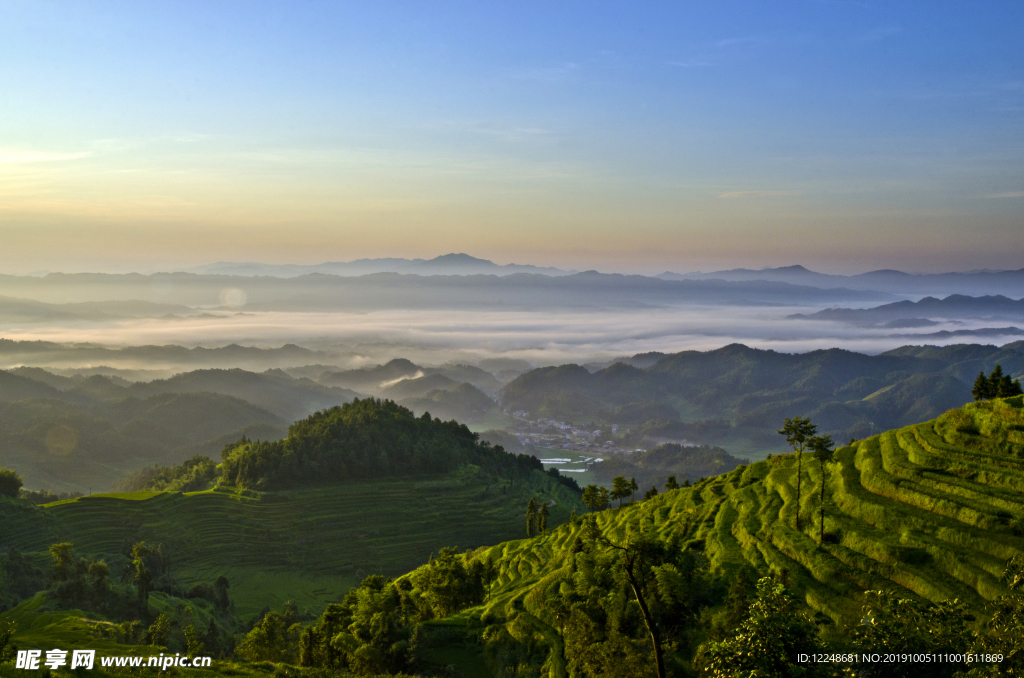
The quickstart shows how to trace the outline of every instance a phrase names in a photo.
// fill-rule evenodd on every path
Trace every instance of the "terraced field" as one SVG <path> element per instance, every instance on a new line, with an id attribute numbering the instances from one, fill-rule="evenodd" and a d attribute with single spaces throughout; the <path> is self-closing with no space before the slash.
<path id="1" fill-rule="evenodd" d="M 553 524 L 564 521 L 573 509 L 584 510 L 576 496 L 539 472 L 508 487 L 508 481 L 490 476 L 471 466 L 455 474 L 427 479 L 357 482 L 303 490 L 268 493 L 240 492 L 224 489 L 185 494 L 171 492 L 95 495 L 35 509 L 20 501 L 0 503 L 0 542 L 24 552 L 45 552 L 51 543 L 71 541 L 79 552 L 117 564 L 127 545 L 140 540 L 167 545 L 172 558 L 172 572 L 186 584 L 226 575 L 231 583 L 230 595 L 239 614 L 252 614 L 264 606 L 279 607 L 285 600 L 295 599 L 301 607 L 321 608 L 326 602 L 336 600 L 369 573 L 397 576 L 421 564 L 442 546 L 475 547 L 521 535 L 525 529 L 524 506 L 534 494 L 557 503 L 551 508 Z"/>
<path id="2" fill-rule="evenodd" d="M 841 623 L 858 617 L 862 602 L 859 593 L 867 589 L 891 590 L 899 596 L 935 601 L 958 597 L 980 612 L 984 603 L 1008 591 L 999 580 L 1008 559 L 1024 551 L 1024 414 L 1021 398 L 968 405 L 929 422 L 884 433 L 837 450 L 835 461 L 826 466 L 825 543 L 818 545 L 819 465 L 805 454 L 800 506 L 802 530 L 796 530 L 796 460 L 793 454 L 774 457 L 707 480 L 691 488 L 665 493 L 636 505 L 596 513 L 599 528 L 612 539 L 623 539 L 630 521 L 651 521 L 664 537 L 678 533 L 697 545 L 702 544 L 712 566 L 729 573 L 748 563 L 763 574 L 785 571 L 808 605 Z M 468 612 L 469 617 L 520 598 L 539 626 L 553 631 L 557 624 L 532 604 L 531 591 L 562 566 L 569 547 L 585 526 L 580 519 L 539 538 L 518 540 L 480 550 L 497 564 L 500 573 L 484 606 Z"/>

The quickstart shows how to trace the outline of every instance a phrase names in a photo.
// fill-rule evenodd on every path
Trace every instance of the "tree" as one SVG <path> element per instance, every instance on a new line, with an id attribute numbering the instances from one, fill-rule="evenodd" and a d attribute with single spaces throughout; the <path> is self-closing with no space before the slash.
<path id="1" fill-rule="evenodd" d="M 0 621 L 0 663 L 8 662 L 15 658 L 18 649 L 16 645 L 9 641 L 17 629 L 17 625 L 13 622 L 4 622 Z"/>
<path id="2" fill-rule="evenodd" d="M 989 382 L 983 371 L 980 371 L 975 381 L 972 390 L 972 395 L 975 401 L 981 401 L 992 397 Z"/>
<path id="3" fill-rule="evenodd" d="M 1001 367 L 998 363 L 993 369 L 988 378 L 988 384 L 989 398 L 1001 397 L 1000 392 L 1005 376 Z"/>
<path id="4" fill-rule="evenodd" d="M 635 478 L 631 478 L 629 482 L 630 495 L 631 499 L 631 503 L 635 501 L 635 493 L 639 488 Z"/>
<path id="5" fill-rule="evenodd" d="M 666 674 L 662 642 L 660 629 L 653 615 L 645 593 L 656 576 L 653 566 L 657 564 L 664 551 L 664 546 L 649 534 L 631 529 L 624 544 L 617 544 L 602 535 L 597 536 L 598 540 L 604 543 L 621 554 L 621 563 L 625 578 L 636 599 L 652 642 L 658 678 L 665 678 Z"/>
<path id="6" fill-rule="evenodd" d="M 970 648 L 977 637 L 970 627 L 975 619 L 964 602 L 958 599 L 946 600 L 933 604 L 912 599 L 901 599 L 890 591 L 866 591 L 864 595 L 866 600 L 861 623 L 851 627 L 850 641 L 862 652 L 896 655 L 896 662 L 875 664 L 867 675 L 873 678 L 899 678 L 915 674 L 920 665 L 905 660 L 900 663 L 900 654 L 921 648 L 928 648 L 927 652 L 941 654 L 961 652 L 957 648 Z M 936 665 L 927 675 L 937 678 L 949 678 L 959 669 L 955 664 Z"/>
<path id="7" fill-rule="evenodd" d="M 526 510 L 527 526 L 527 536 L 532 537 L 534 533 L 535 525 L 537 521 L 539 511 L 539 507 L 535 497 L 531 497 Z"/>
<path id="8" fill-rule="evenodd" d="M 1004 373 L 1001 366 L 997 364 L 988 377 L 985 377 L 984 372 L 980 372 L 975 381 L 972 392 L 975 401 L 997 398 L 1008 398 L 1024 393 L 1020 384 L 1019 380 L 1015 380 L 1009 375 Z"/>
<path id="9" fill-rule="evenodd" d="M 214 602 L 217 607 L 222 610 L 226 610 L 229 606 L 230 603 L 227 592 L 229 588 L 229 581 L 225 576 L 221 575 L 217 579 L 214 584 L 215 598 Z"/>
<path id="10" fill-rule="evenodd" d="M 665 484 L 666 491 L 670 491 L 678 489 L 680 487 L 674 475 L 669 476 Z"/>
<path id="11" fill-rule="evenodd" d="M 767 576 L 757 582 L 757 597 L 750 606 L 749 615 L 733 636 L 721 642 L 713 643 L 701 652 L 702 656 L 695 661 L 704 664 L 703 675 L 719 678 L 731 678 L 735 676 L 818 676 L 818 665 L 797 663 L 799 653 L 812 654 L 822 651 L 816 628 L 805 616 L 797 612 L 794 598 L 779 581 Z"/>
<path id="12" fill-rule="evenodd" d="M 23 479 L 13 470 L 0 467 L 0 496 L 6 496 L 14 498 L 18 497 L 21 488 L 23 484 Z"/>
<path id="13" fill-rule="evenodd" d="M 211 655 L 219 655 L 221 646 L 220 632 L 213 618 L 211 617 L 206 633 L 203 639 L 203 644 L 207 653 Z"/>
<path id="14" fill-rule="evenodd" d="M 147 644 L 166 647 L 171 630 L 171 619 L 165 615 L 161 613 L 149 628 L 146 635 L 146 640 Z"/>
<path id="15" fill-rule="evenodd" d="M 621 508 L 622 501 L 625 497 L 630 495 L 631 490 L 629 481 L 626 480 L 624 476 L 617 476 L 613 478 L 612 484 L 611 499 L 619 499 L 619 505 Z"/>
<path id="16" fill-rule="evenodd" d="M 144 561 L 145 557 L 149 555 L 153 551 L 143 542 L 139 542 L 134 545 L 131 552 L 132 558 L 132 563 L 135 569 L 134 573 L 134 577 L 137 589 L 140 608 L 144 611 L 148 605 L 148 598 L 153 578 Z"/>
<path id="17" fill-rule="evenodd" d="M 542 502 L 537 518 L 538 533 L 542 533 L 546 531 L 547 524 L 547 520 L 550 514 L 547 503 Z"/>
<path id="18" fill-rule="evenodd" d="M 813 424 L 808 417 L 797 417 L 785 419 L 783 428 L 777 432 L 785 436 L 788 444 L 795 449 L 798 461 L 796 483 L 796 529 L 800 531 L 800 489 L 802 470 L 802 454 L 810 438 L 817 434 L 817 426 Z"/>
<path id="19" fill-rule="evenodd" d="M 274 612 L 268 612 L 263 618 L 244 638 L 239 644 L 236 650 L 239 655 L 251 662 L 267 661 L 278 662 L 287 662 L 292 660 L 302 629 L 300 624 L 296 623 L 289 625 L 283 616 Z"/>
<path id="20" fill-rule="evenodd" d="M 56 581 L 61 582 L 67 582 L 72 576 L 74 568 L 74 548 L 72 543 L 68 542 L 62 543 L 54 544 L 49 547 L 49 552 L 53 562 L 53 576 Z"/>
<path id="21" fill-rule="evenodd" d="M 1022 389 L 1019 380 L 1015 380 L 1008 374 L 1004 374 L 1000 365 L 996 365 L 992 373 L 989 378 L 989 388 L 993 395 L 992 397 L 1005 398 L 1011 397 L 1022 394 Z"/>
<path id="22" fill-rule="evenodd" d="M 833 448 L 834 444 L 830 435 L 823 436 L 813 436 L 808 442 L 808 446 L 814 454 L 815 459 L 819 462 L 821 474 L 820 483 L 820 518 L 819 545 L 823 545 L 824 525 L 824 501 L 826 477 L 826 463 L 830 462 L 833 458 L 834 454 Z"/>
<path id="23" fill-rule="evenodd" d="M 485 579 L 489 577 L 486 565 L 478 560 L 467 561 L 467 557 L 458 553 L 455 548 L 442 548 L 427 566 L 416 571 L 412 577 L 414 585 L 422 592 L 422 596 L 429 605 L 434 615 L 439 618 L 448 617 L 464 608 L 482 602 L 485 592 Z"/>
<path id="24" fill-rule="evenodd" d="M 184 635 L 186 643 L 186 653 L 191 659 L 198 655 L 205 654 L 206 650 L 205 639 L 205 635 L 194 624 L 189 624 L 184 631 Z"/>
<path id="25" fill-rule="evenodd" d="M 652 485 L 652 486 L 649 490 L 645 492 L 644 499 L 647 500 L 652 498 L 658 495 L 658 491 L 656 486 Z"/>
<path id="26" fill-rule="evenodd" d="M 582 500 L 587 507 L 592 511 L 602 510 L 608 507 L 609 503 L 609 494 L 607 489 L 602 486 L 598 486 L 594 484 L 590 484 L 583 489 Z"/>
<path id="27" fill-rule="evenodd" d="M 1024 556 L 1016 555 L 1007 563 L 1001 580 L 1012 593 L 997 598 L 988 604 L 992 615 L 985 625 L 986 633 L 978 635 L 975 647 L 970 651 L 980 653 L 1003 654 L 1004 658 L 999 667 L 1003 675 L 1024 675 Z M 973 670 L 969 675 L 974 676 Z"/>
<path id="28" fill-rule="evenodd" d="M 91 562 L 88 568 L 88 573 L 93 583 L 94 588 L 99 592 L 103 591 L 107 588 L 106 581 L 110 571 L 105 561 L 100 560 Z"/>

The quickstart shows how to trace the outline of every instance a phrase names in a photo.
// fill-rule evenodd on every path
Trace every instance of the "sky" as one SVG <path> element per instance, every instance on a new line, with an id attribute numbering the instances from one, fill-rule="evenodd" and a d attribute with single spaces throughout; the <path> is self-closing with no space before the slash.
<path id="1" fill-rule="evenodd" d="M 0 11 L 0 272 L 165 270 L 222 260 L 304 264 L 387 256 L 428 257 L 460 251 L 495 261 L 647 273 L 796 264 L 839 274 L 891 267 L 914 272 L 1024 267 L 1024 4 L 1017 2 L 744 1 L 648 3 L 558 2 L 72 2 L 3 0 Z"/>

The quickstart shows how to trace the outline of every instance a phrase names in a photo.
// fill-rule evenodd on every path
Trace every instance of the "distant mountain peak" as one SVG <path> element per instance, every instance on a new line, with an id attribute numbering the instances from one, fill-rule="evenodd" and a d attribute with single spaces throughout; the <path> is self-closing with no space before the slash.
<path id="1" fill-rule="evenodd" d="M 465 265 L 469 264 L 478 265 L 498 266 L 493 261 L 477 258 L 464 253 L 449 253 L 424 262 L 430 264 L 453 265 Z"/>

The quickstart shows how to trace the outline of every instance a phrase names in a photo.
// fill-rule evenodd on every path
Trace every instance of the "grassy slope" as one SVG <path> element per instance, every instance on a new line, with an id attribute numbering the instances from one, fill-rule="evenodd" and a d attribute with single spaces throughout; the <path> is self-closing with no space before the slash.
<path id="1" fill-rule="evenodd" d="M 629 521 L 651 520 L 665 537 L 676 532 L 703 543 L 712 567 L 731 572 L 747 562 L 763 574 L 785 570 L 807 605 L 839 621 L 855 620 L 861 606 L 860 591 L 879 588 L 932 601 L 958 597 L 979 611 L 985 601 L 1007 592 L 999 580 L 1007 559 L 1024 551 L 1024 462 L 1007 451 L 1024 451 L 1024 399 L 1018 397 L 1005 402 L 966 405 L 962 411 L 973 417 L 981 435 L 956 432 L 956 414 L 881 434 L 839 450 L 826 484 L 826 529 L 838 542 L 817 545 L 819 466 L 805 454 L 801 497 L 802 531 L 794 530 L 796 459 L 791 454 L 742 467 L 689 488 L 666 493 L 632 506 L 600 512 L 595 516 L 602 531 L 614 540 L 623 540 Z M 481 556 L 494 560 L 500 572 L 484 605 L 435 624 L 458 624 L 519 599 L 557 647 L 556 621 L 546 616 L 538 593 L 552 581 L 575 538 L 584 531 L 582 519 L 537 538 L 517 540 L 482 549 Z"/>
<path id="2" fill-rule="evenodd" d="M 79 552 L 95 557 L 121 552 L 123 543 L 139 540 L 166 543 L 172 556 L 172 571 L 185 582 L 211 581 L 223 573 L 231 583 L 230 595 L 239 614 L 250 616 L 265 605 L 277 607 L 290 598 L 315 610 L 340 597 L 367 574 L 382 573 L 395 576 L 420 564 L 441 546 L 475 547 L 520 535 L 525 529 L 524 506 L 533 494 L 556 500 L 552 523 L 564 521 L 572 509 L 583 510 L 574 494 L 537 472 L 503 494 L 501 486 L 507 483 L 467 466 L 454 475 L 426 479 L 361 482 L 274 493 L 236 492 L 224 489 L 189 494 L 140 492 L 127 495 L 96 495 L 34 509 L 21 502 L 0 502 L 3 542 L 25 552 L 44 552 L 52 542 L 72 541 Z"/>

